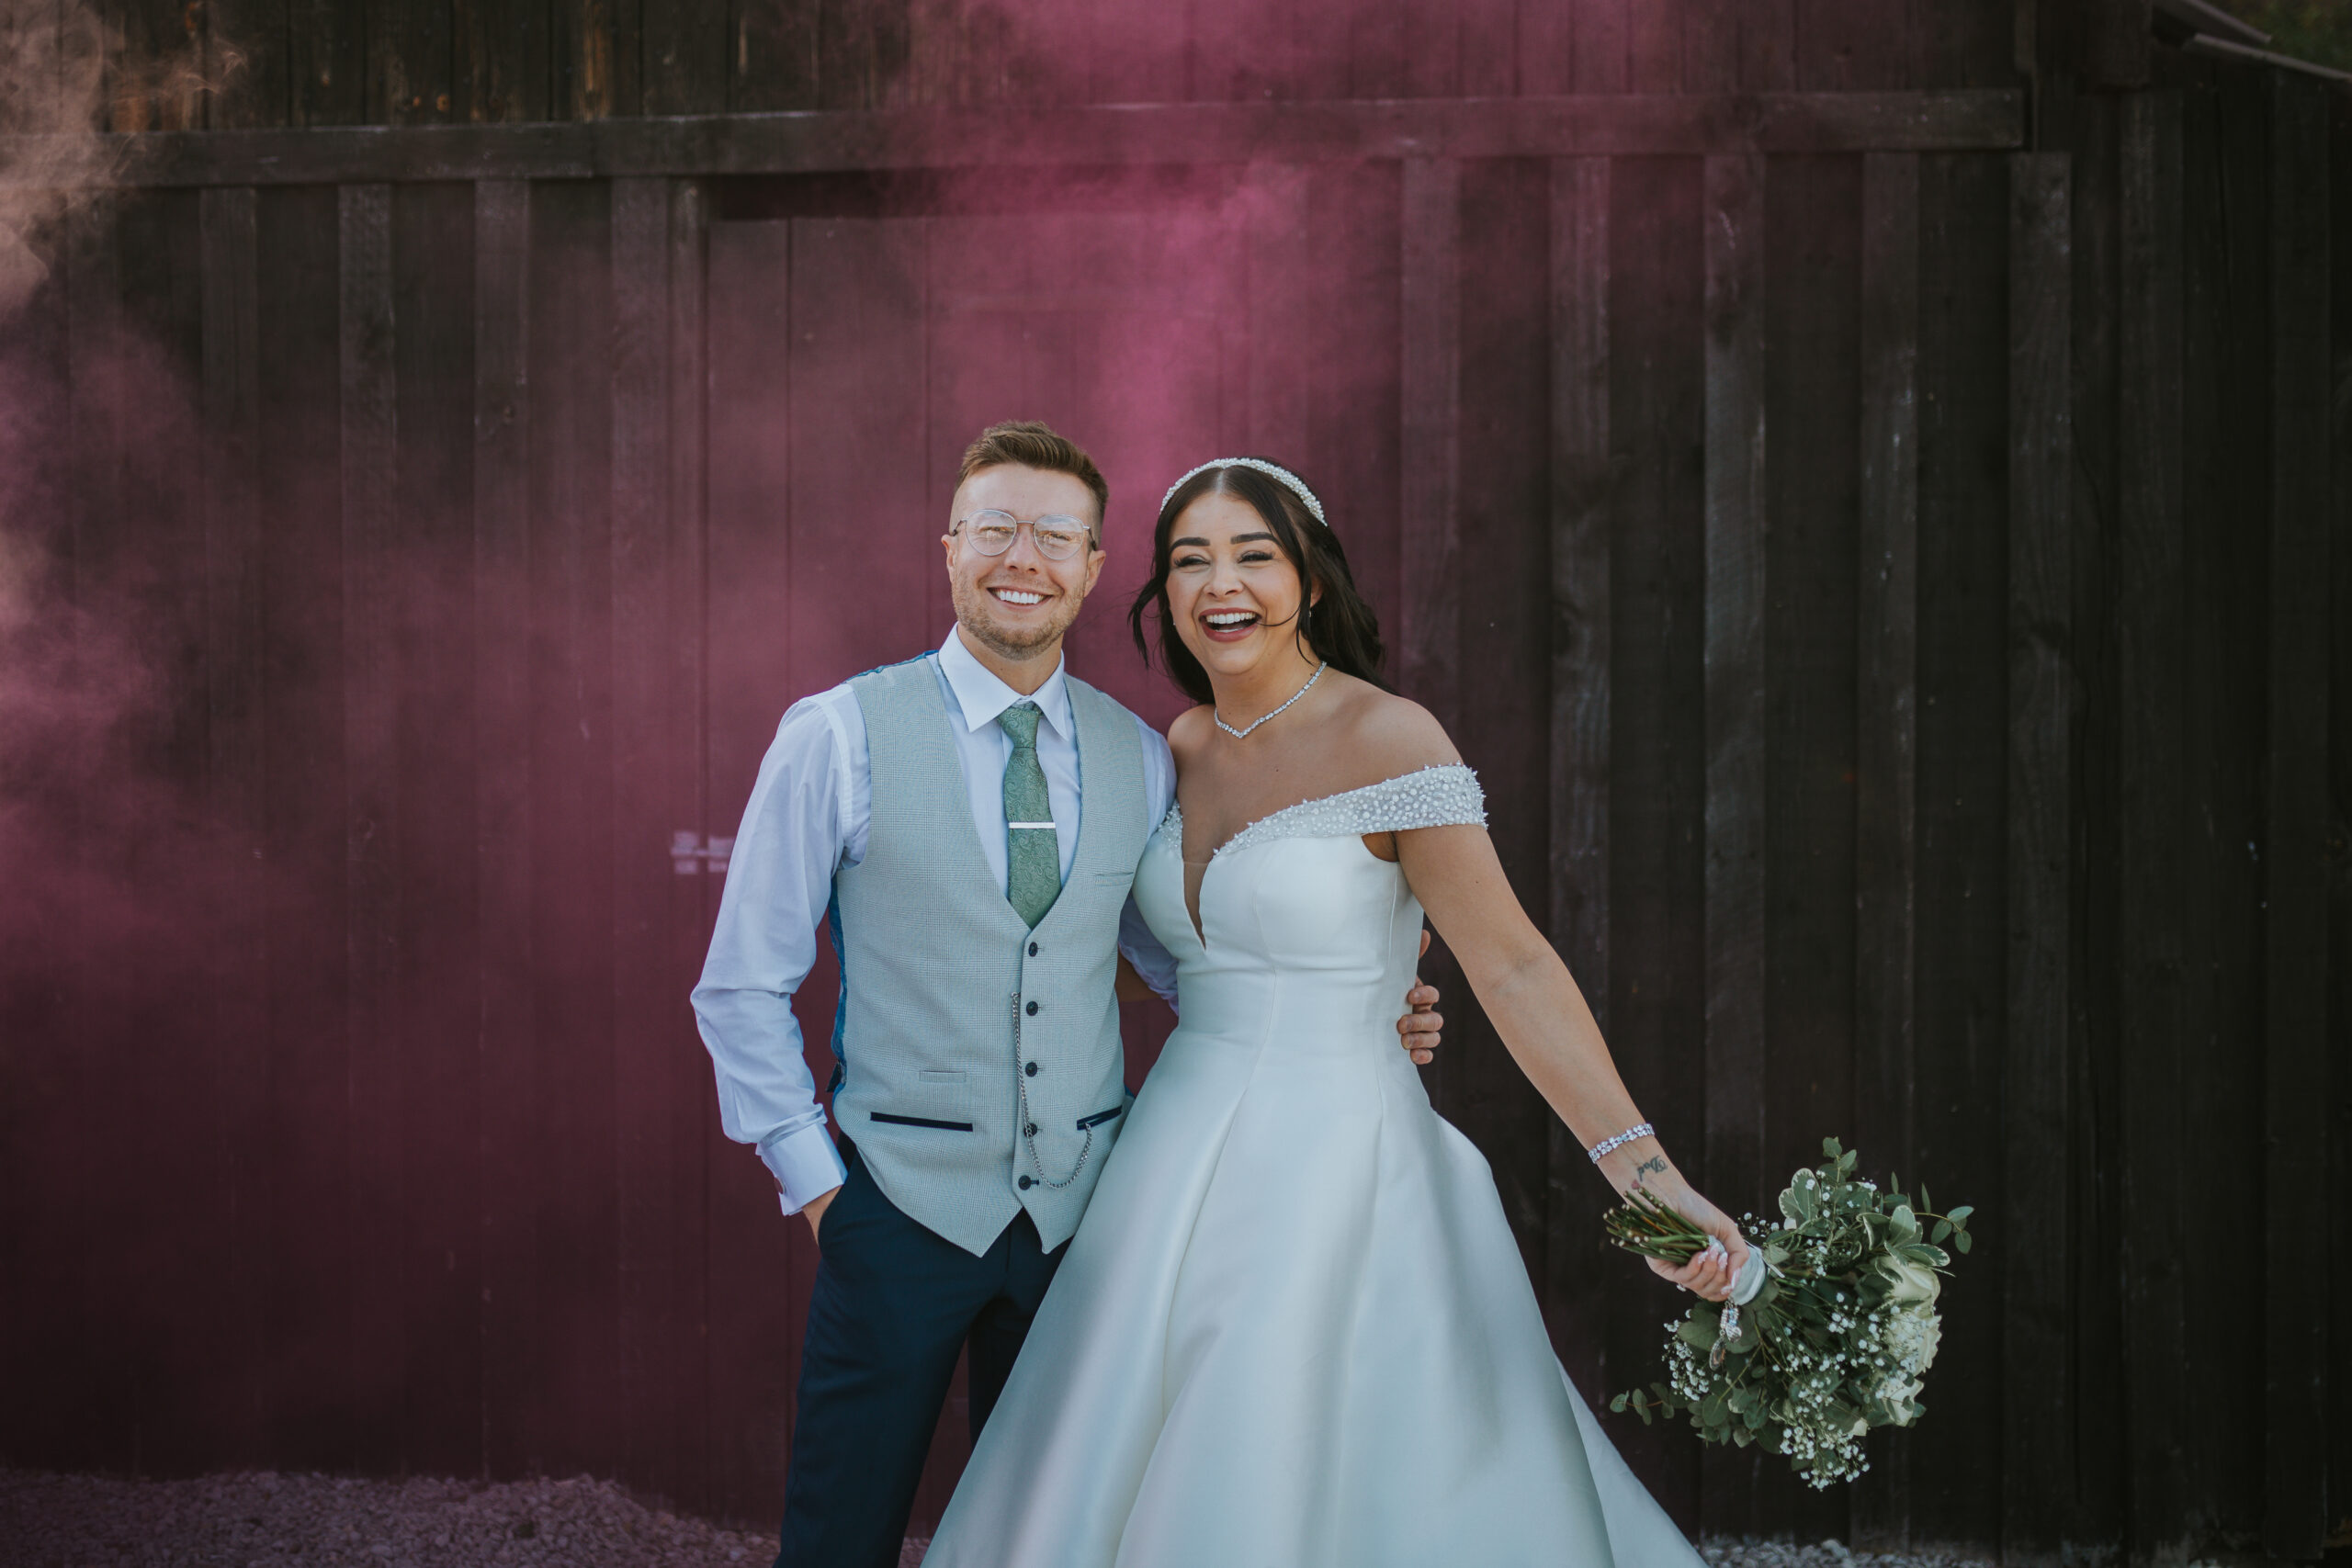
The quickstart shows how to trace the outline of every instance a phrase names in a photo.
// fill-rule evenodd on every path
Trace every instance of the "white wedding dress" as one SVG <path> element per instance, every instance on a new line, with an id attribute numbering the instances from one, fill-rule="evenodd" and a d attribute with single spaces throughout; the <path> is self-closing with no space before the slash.
<path id="1" fill-rule="evenodd" d="M 1602 1435 L 1556 1361 L 1486 1161 L 1434 1111 L 1394 1026 L 1416 965 L 1423 913 L 1398 868 L 1367 851 L 1362 833 L 1484 819 L 1476 778 L 1460 766 L 1435 768 L 1286 809 L 1250 826 L 1218 851 L 1202 879 L 1198 935 L 1185 903 L 1181 815 L 1173 811 L 1148 846 L 1134 886 L 1141 911 L 1180 964 L 1180 1024 L 1153 1068 L 925 1560 L 930 1568 L 1510 1568 L 1523 1564 L 1697 1568 L 1700 1560 Z"/>

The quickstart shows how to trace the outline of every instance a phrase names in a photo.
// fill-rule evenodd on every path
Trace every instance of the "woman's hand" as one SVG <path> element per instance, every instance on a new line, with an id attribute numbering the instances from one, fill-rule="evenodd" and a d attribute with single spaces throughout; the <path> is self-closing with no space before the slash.
<path id="1" fill-rule="evenodd" d="M 1648 1190 L 1709 1233 L 1713 1239 L 1707 1247 L 1679 1268 L 1656 1258 L 1647 1259 L 1651 1269 L 1664 1279 L 1711 1302 L 1722 1302 L 1728 1297 L 1751 1248 L 1730 1219 L 1689 1186 L 1670 1167 L 1664 1180 L 1650 1183 Z"/>

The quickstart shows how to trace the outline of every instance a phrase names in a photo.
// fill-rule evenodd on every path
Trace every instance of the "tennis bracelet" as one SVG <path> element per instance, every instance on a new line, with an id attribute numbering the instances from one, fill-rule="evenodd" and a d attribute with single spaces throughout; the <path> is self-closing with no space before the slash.
<path id="1" fill-rule="evenodd" d="M 1593 1145 L 1587 1151 L 1590 1159 L 1596 1165 L 1607 1155 L 1620 1146 L 1641 1138 L 1655 1136 L 1654 1128 L 1646 1121 Z"/>

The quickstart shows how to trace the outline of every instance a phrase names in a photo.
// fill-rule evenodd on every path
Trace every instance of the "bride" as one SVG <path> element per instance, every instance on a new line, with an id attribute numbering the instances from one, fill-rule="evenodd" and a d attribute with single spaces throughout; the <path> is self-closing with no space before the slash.
<path id="1" fill-rule="evenodd" d="M 1125 1131 L 925 1560 L 930 1568 L 1297 1568 L 1311 1565 L 1697 1564 L 1696 1555 L 1607 1443 L 1556 1361 L 1486 1162 L 1436 1113 L 1393 1038 L 1392 998 L 1410 982 L 1425 913 L 1444 938 L 1513 1057 L 1621 1192 L 1639 1182 L 1707 1227 L 1719 1242 L 1667 1279 L 1713 1300 L 1724 1297 L 1747 1250 L 1731 1222 L 1690 1188 L 1643 1122 L 1570 976 L 1517 904 L 1485 830 L 1481 790 L 1432 716 L 1380 684 L 1378 631 L 1316 496 L 1294 473 L 1259 459 L 1204 464 L 1170 489 L 1157 520 L 1152 572 L 1130 616 L 1140 647 L 1147 609 L 1157 613 L 1163 661 L 1197 705 L 1171 727 L 1179 796 L 1136 873 L 1136 903 L 1180 965 L 1180 1023 L 1135 1101 Z"/>

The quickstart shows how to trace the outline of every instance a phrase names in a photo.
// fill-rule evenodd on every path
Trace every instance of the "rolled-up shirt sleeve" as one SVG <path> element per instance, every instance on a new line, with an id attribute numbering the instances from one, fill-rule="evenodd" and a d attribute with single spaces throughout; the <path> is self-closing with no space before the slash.
<path id="1" fill-rule="evenodd" d="M 788 710 L 763 761 L 734 843 L 710 949 L 692 999 L 700 1034 L 714 1065 L 723 1132 L 733 1140 L 752 1145 L 782 1188 L 782 1210 L 788 1214 L 842 1184 L 843 1167 L 819 1103 L 792 1000 L 816 957 L 816 931 L 830 903 L 832 878 L 844 855 L 848 790 L 845 739 L 821 699 L 808 699 Z"/>

